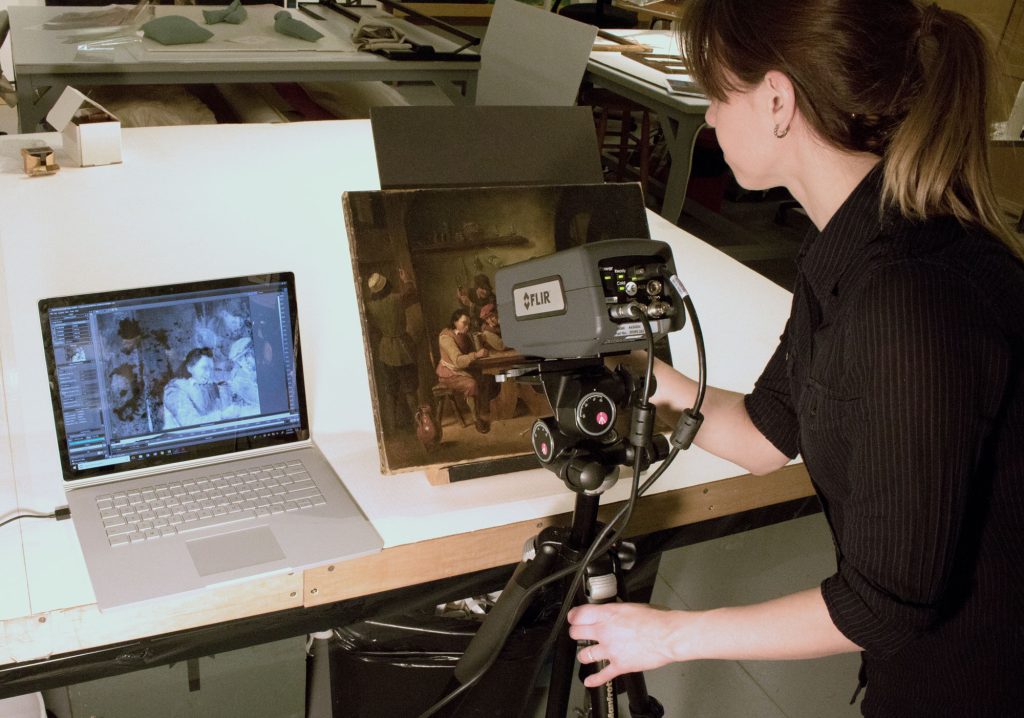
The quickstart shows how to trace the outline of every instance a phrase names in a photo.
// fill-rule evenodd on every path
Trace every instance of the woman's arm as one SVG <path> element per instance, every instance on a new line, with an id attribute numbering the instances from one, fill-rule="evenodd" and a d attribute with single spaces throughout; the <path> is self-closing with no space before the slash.
<path id="1" fill-rule="evenodd" d="M 705 419 L 694 441 L 702 449 L 737 464 L 756 475 L 769 473 L 789 463 L 789 458 L 768 441 L 752 422 L 745 407 L 743 394 L 708 386 L 701 412 Z M 654 371 L 657 385 L 653 400 L 664 418 L 674 423 L 683 410 L 692 407 L 697 391 L 697 382 L 660 360 L 655 358 Z M 636 376 L 642 375 L 646 365 L 646 352 L 636 351 L 628 357 L 613 357 L 609 364 L 623 364 Z"/>
<path id="2" fill-rule="evenodd" d="M 595 642 L 578 651 L 580 662 L 586 664 L 607 660 L 607 665 L 584 681 L 588 687 L 598 686 L 621 674 L 649 670 L 674 662 L 705 659 L 744 660 L 781 660 L 814 658 L 862 650 L 836 628 L 829 614 L 819 588 L 814 588 L 762 603 L 703 611 L 671 611 L 638 604 L 581 605 L 569 612 L 570 635 L 574 640 Z"/>

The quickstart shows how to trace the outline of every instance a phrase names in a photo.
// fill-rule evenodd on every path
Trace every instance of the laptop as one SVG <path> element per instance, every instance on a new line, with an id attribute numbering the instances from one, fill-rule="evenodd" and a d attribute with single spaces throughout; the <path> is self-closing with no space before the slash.
<path id="1" fill-rule="evenodd" d="M 313 566 L 378 552 L 383 542 L 311 439 L 306 408 L 293 274 L 281 273 L 45 299 L 39 306 L 61 467 L 67 499 L 99 607 L 108 608 L 271 573 Z"/>

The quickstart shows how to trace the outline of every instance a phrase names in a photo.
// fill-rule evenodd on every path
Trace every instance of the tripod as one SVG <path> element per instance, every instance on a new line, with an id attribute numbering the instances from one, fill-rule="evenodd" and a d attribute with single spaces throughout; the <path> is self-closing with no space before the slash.
<path id="1" fill-rule="evenodd" d="M 635 395 L 640 385 L 621 367 L 612 375 L 600 361 L 544 363 L 532 370 L 544 386 L 555 415 L 535 422 L 531 439 L 534 450 L 543 465 L 559 476 L 576 495 L 571 526 L 545 528 L 527 544 L 526 554 L 459 661 L 446 692 L 450 700 L 488 671 L 498 652 L 530 606 L 531 598 L 540 588 L 554 584 L 562 611 L 554 623 L 555 636 L 545 644 L 544 655 L 550 653 L 552 665 L 545 718 L 563 718 L 568 708 L 577 645 L 560 626 L 569 605 L 628 600 L 623 575 L 635 562 L 635 547 L 625 542 L 616 542 L 594 554 L 609 529 L 597 521 L 600 496 L 618 479 L 619 465 L 634 465 L 634 482 L 641 471 L 670 454 L 668 440 L 661 436 L 652 437 L 654 410 L 644 398 L 633 406 L 628 440 L 618 437 L 613 430 L 617 408 Z M 665 713 L 657 700 L 648 695 L 642 674 L 627 674 L 597 688 L 589 688 L 592 718 L 618 718 L 618 686 L 627 694 L 631 718 L 661 718 Z M 488 715 L 471 708 L 459 713 L 462 702 L 456 702 L 443 716 Z M 581 564 L 585 564 L 583 586 L 570 579 Z M 599 670 L 598 666 L 582 666 L 581 678 Z"/>
<path id="2" fill-rule="evenodd" d="M 534 573 L 554 572 L 566 565 L 572 565 L 582 559 L 582 553 L 596 537 L 601 525 L 597 520 L 599 497 L 577 494 L 572 525 L 567 529 L 547 528 L 534 539 L 538 548 L 551 558 L 532 568 Z M 635 547 L 627 542 L 620 542 L 587 565 L 584 591 L 573 598 L 573 603 L 604 603 L 618 600 L 629 601 L 623 574 L 631 568 L 636 558 Z M 569 636 L 567 631 L 560 631 L 555 640 L 546 714 L 546 718 L 560 718 L 566 715 L 569 702 L 573 669 L 577 645 Z M 631 718 L 661 718 L 665 713 L 659 702 L 647 693 L 643 674 L 626 674 L 617 679 L 627 695 Z M 619 716 L 617 687 L 613 681 L 589 690 L 592 718 L 612 718 Z M 600 669 L 598 665 L 587 665 L 580 668 L 580 679 Z M 524 568 L 524 579 L 529 576 Z"/>

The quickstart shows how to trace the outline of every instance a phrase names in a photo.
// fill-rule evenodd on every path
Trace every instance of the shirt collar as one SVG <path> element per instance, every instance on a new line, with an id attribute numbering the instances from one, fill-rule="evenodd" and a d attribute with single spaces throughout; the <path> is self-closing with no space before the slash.
<path id="1" fill-rule="evenodd" d="M 844 271 L 850 266 L 863 247 L 878 237 L 882 229 L 882 217 L 880 212 L 883 175 L 880 162 L 864 177 L 820 232 L 812 228 L 806 238 L 798 256 L 798 267 L 820 304 L 824 304 L 833 291 Z"/>

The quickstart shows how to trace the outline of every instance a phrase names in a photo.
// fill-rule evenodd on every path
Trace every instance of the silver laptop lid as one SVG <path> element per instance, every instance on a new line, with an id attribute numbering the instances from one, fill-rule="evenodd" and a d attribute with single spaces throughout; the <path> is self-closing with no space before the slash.
<path id="1" fill-rule="evenodd" d="M 307 440 L 309 436 L 299 345 L 294 279 L 291 272 L 89 294 L 41 300 L 39 306 L 62 471 L 65 483 L 102 475 L 112 476 L 139 469 Z"/>

